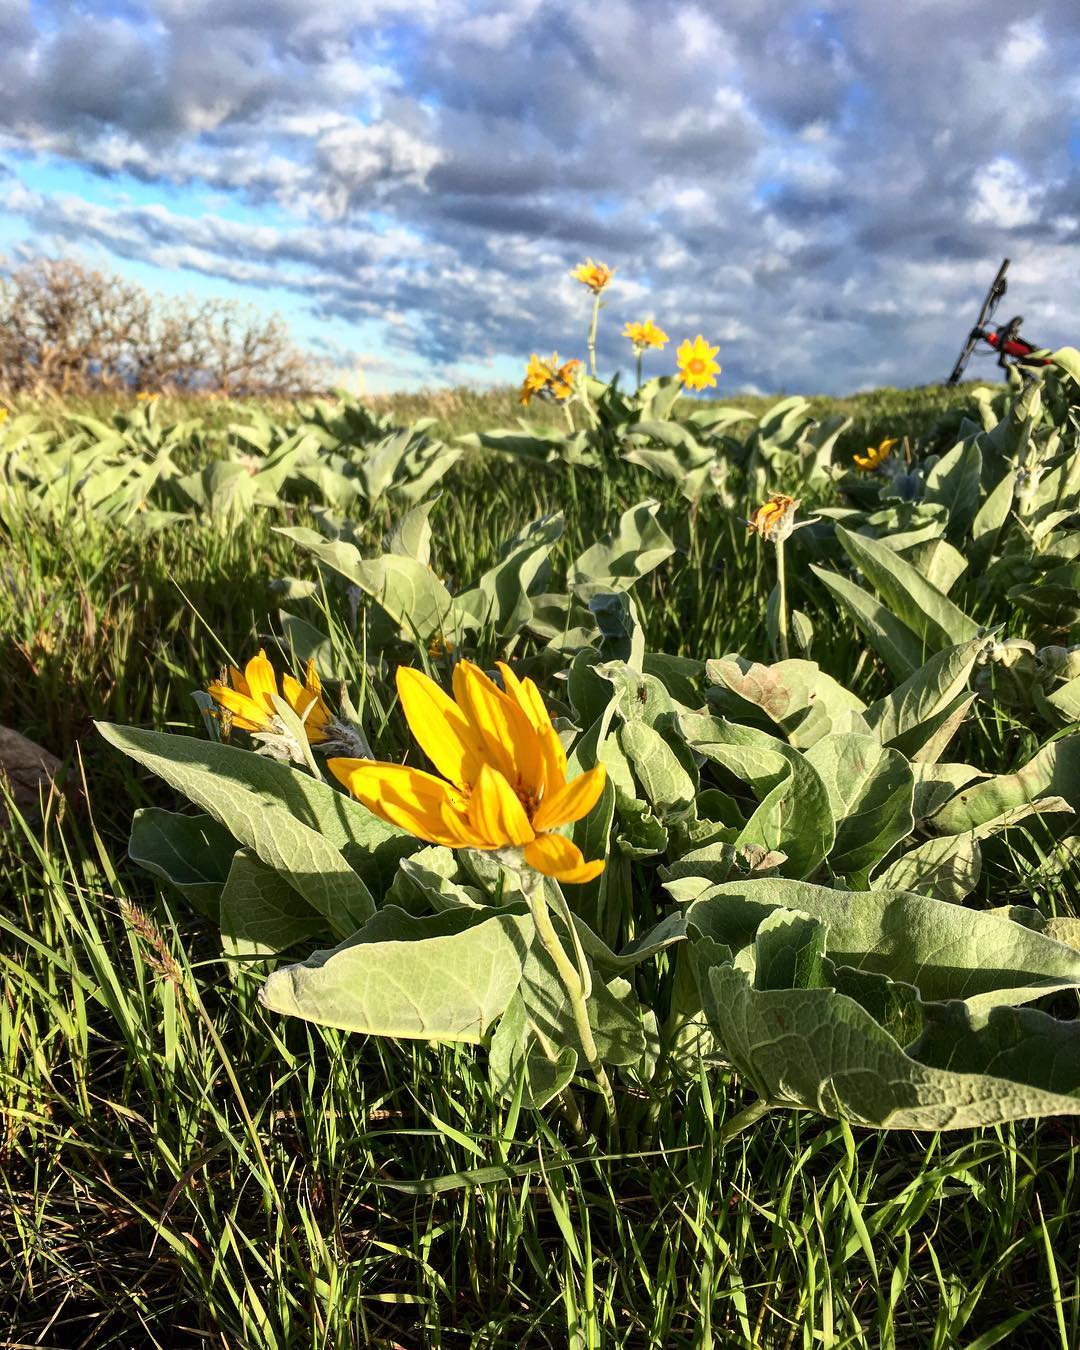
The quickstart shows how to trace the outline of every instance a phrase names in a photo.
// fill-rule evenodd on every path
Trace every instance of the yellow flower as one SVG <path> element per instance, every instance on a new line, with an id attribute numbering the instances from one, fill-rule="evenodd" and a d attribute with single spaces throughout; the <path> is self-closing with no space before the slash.
<path id="1" fill-rule="evenodd" d="M 153 402 L 158 400 L 160 396 L 157 392 L 140 391 L 135 395 L 138 402 Z"/>
<path id="2" fill-rule="evenodd" d="M 440 632 L 430 640 L 428 647 L 428 656 L 435 661 L 452 655 L 455 649 L 455 645 L 453 641 L 444 637 Z"/>
<path id="3" fill-rule="evenodd" d="M 853 456 L 854 463 L 862 472 L 871 472 L 880 467 L 888 458 L 892 448 L 897 442 L 897 438 L 886 438 L 880 442 L 877 447 L 868 447 L 865 454 L 861 456 L 857 454 Z"/>
<path id="4" fill-rule="evenodd" d="M 575 372 L 582 363 L 577 359 L 571 359 L 559 366 L 558 353 L 553 353 L 549 361 L 542 360 L 534 352 L 530 357 L 520 394 L 521 403 L 527 405 L 537 395 L 550 399 L 562 401 L 570 397 L 574 391 Z"/>
<path id="5" fill-rule="evenodd" d="M 692 389 L 701 390 L 707 387 L 716 385 L 715 375 L 720 373 L 721 367 L 713 359 L 718 351 L 718 347 L 708 345 L 700 333 L 693 341 L 685 340 L 676 351 L 680 378 L 683 384 Z"/>
<path id="6" fill-rule="evenodd" d="M 569 273 L 573 278 L 597 294 L 603 291 L 609 284 L 615 271 L 606 265 L 589 258 L 574 269 Z"/>
<path id="7" fill-rule="evenodd" d="M 0 407 L 0 427 L 5 422 L 9 414 L 7 409 Z"/>
<path id="8" fill-rule="evenodd" d="M 640 322 L 627 322 L 622 333 L 632 342 L 635 352 L 639 352 L 647 348 L 661 349 L 670 340 L 667 334 L 654 324 L 650 318 Z"/>
<path id="9" fill-rule="evenodd" d="M 248 732 L 273 732 L 281 730 L 273 703 L 273 697 L 277 692 L 276 674 L 264 651 L 260 649 L 258 655 L 247 663 L 243 673 L 230 666 L 231 687 L 219 681 L 212 682 L 207 690 L 216 703 L 231 716 L 231 725 Z M 286 672 L 282 679 L 282 697 L 304 724 L 309 743 L 315 745 L 328 739 L 326 729 L 332 717 L 322 697 L 322 688 L 313 660 L 308 660 L 304 686 Z"/>
<path id="10" fill-rule="evenodd" d="M 772 494 L 768 501 L 756 509 L 751 519 L 746 522 L 749 530 L 768 541 L 775 542 L 788 538 L 793 530 L 795 512 L 801 501 L 780 493 Z"/>
<path id="11" fill-rule="evenodd" d="M 396 681 L 401 704 L 413 735 L 441 777 L 403 765 L 344 758 L 328 759 L 328 768 L 356 798 L 378 816 L 433 844 L 488 850 L 520 848 L 528 867 L 566 883 L 584 883 L 602 872 L 604 860 L 586 862 L 578 847 L 554 830 L 585 817 L 605 789 L 606 770 L 600 765 L 567 782 L 567 758 L 536 685 L 529 679 L 519 680 L 505 663 L 498 663 L 504 686 L 501 690 L 477 665 L 463 660 L 454 667 L 452 698 L 421 671 L 399 666 Z"/>

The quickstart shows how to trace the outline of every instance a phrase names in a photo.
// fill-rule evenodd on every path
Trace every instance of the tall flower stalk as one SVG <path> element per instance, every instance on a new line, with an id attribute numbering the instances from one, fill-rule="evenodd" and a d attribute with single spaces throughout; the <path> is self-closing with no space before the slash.
<path id="1" fill-rule="evenodd" d="M 774 544 L 776 551 L 777 585 L 777 651 L 780 660 L 787 660 L 789 656 L 789 617 L 787 597 L 785 543 L 795 529 L 795 513 L 801 501 L 781 493 L 775 493 L 762 505 L 757 508 L 751 518 L 746 522 L 749 530 L 765 540 Z"/>
<path id="2" fill-rule="evenodd" d="M 577 281 L 592 291 L 594 297 L 591 320 L 587 344 L 590 372 L 595 378 L 597 375 L 596 350 L 596 339 L 599 312 L 601 305 L 601 295 L 610 283 L 614 274 L 614 270 L 589 258 L 569 273 Z"/>
<path id="3" fill-rule="evenodd" d="M 669 340 L 668 335 L 649 319 L 638 322 L 627 322 L 622 334 L 630 340 L 636 359 L 636 393 L 640 392 L 642 381 L 642 362 L 645 349 L 662 349 Z"/>

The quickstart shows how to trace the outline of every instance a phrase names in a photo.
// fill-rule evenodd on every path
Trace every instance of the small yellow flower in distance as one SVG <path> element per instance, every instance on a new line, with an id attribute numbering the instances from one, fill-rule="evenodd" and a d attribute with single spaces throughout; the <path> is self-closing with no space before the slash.
<path id="1" fill-rule="evenodd" d="M 399 666 L 396 681 L 402 707 L 413 735 L 441 777 L 403 765 L 344 758 L 328 759 L 328 768 L 362 804 L 382 818 L 427 841 L 453 848 L 521 849 L 526 864 L 534 870 L 567 883 L 583 883 L 600 874 L 604 860 L 587 862 L 578 848 L 555 830 L 586 816 L 605 789 L 606 771 L 602 764 L 568 781 L 566 755 L 538 689 L 530 679 L 520 680 L 505 663 L 499 663 L 503 689 L 474 664 L 463 660 L 453 668 L 453 699 L 421 671 Z"/>
<path id="2" fill-rule="evenodd" d="M 716 385 L 715 375 L 721 373 L 721 368 L 714 359 L 718 351 L 718 346 L 709 346 L 700 333 L 693 341 L 687 340 L 683 341 L 677 350 L 677 359 L 680 379 L 685 386 L 697 390 Z"/>
<path id="3" fill-rule="evenodd" d="M 553 353 L 549 361 L 543 360 L 533 353 L 530 357 L 520 394 L 520 403 L 527 405 L 536 396 L 562 401 L 570 397 L 574 391 L 573 384 L 576 370 L 582 363 L 577 359 L 572 359 L 559 366 L 558 353 Z"/>
<path id="4" fill-rule="evenodd" d="M 277 692 L 276 673 L 264 651 L 260 649 L 259 654 L 248 662 L 243 673 L 232 666 L 229 671 L 231 687 L 219 681 L 212 682 L 208 687 L 208 692 L 215 702 L 231 716 L 231 726 L 253 733 L 282 731 L 273 703 L 273 697 Z M 322 697 L 322 688 L 313 660 L 308 660 L 304 686 L 287 673 L 282 677 L 282 697 L 304 724 L 309 743 L 315 745 L 327 739 L 326 729 L 332 717 Z"/>
<path id="5" fill-rule="evenodd" d="M 443 634 L 438 633 L 430 641 L 427 649 L 429 658 L 436 660 L 451 656 L 455 649 L 455 644 L 449 639 L 445 638 Z"/>
<path id="6" fill-rule="evenodd" d="M 614 274 L 614 270 L 589 258 L 578 266 L 569 273 L 574 279 L 597 294 L 603 291 L 609 284 Z"/>
<path id="7" fill-rule="evenodd" d="M 801 501 L 780 493 L 771 495 L 768 501 L 756 509 L 751 519 L 746 522 L 749 530 L 770 542 L 781 542 L 787 539 L 793 531 L 795 513 Z"/>
<path id="8" fill-rule="evenodd" d="M 640 322 L 627 322 L 622 333 L 631 341 L 636 354 L 648 348 L 662 349 L 669 340 L 668 334 L 655 325 L 650 318 Z"/>
<path id="9" fill-rule="evenodd" d="M 9 414 L 7 409 L 0 407 L 0 427 L 7 419 Z"/>
<path id="10" fill-rule="evenodd" d="M 897 442 L 897 438 L 886 438 L 880 442 L 877 447 L 868 447 L 864 455 L 854 454 L 853 459 L 855 464 L 862 472 L 871 472 L 880 467 L 889 457 L 892 448 Z"/>
<path id="11" fill-rule="evenodd" d="M 555 370 L 548 386 L 553 397 L 558 401 L 562 401 L 570 397 L 574 391 L 574 381 L 577 369 L 583 364 L 579 359 L 574 358 L 569 360 Z M 556 362 L 558 356 L 553 356 L 553 366 Z"/>
<path id="12" fill-rule="evenodd" d="M 157 401 L 160 396 L 157 392 L 140 391 L 135 395 L 138 402 L 152 402 Z"/>

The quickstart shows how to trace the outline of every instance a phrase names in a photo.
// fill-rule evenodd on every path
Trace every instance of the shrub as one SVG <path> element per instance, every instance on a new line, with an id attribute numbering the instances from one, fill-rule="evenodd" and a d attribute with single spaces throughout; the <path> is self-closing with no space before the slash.
<path id="1" fill-rule="evenodd" d="M 8 394 L 54 392 L 66 395 L 104 389 L 156 392 L 218 393 L 234 397 L 290 397 L 310 391 L 318 384 L 315 362 L 294 346 L 285 326 L 277 316 L 268 318 L 220 298 L 197 302 L 156 295 L 116 274 L 97 271 L 71 258 L 35 258 L 13 268 L 0 259 L 0 390 Z"/>

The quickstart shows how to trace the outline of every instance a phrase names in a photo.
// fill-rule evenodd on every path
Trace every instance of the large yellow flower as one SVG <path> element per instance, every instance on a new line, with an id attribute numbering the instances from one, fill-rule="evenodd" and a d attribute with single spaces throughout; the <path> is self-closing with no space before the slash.
<path id="1" fill-rule="evenodd" d="M 232 666 L 229 671 L 231 687 L 219 681 L 212 682 L 208 687 L 208 692 L 217 704 L 231 716 L 231 726 L 253 733 L 281 731 L 272 699 L 277 692 L 276 674 L 264 651 L 260 649 L 258 655 L 247 662 L 243 674 Z M 309 743 L 318 744 L 328 739 L 327 728 L 332 716 L 322 697 L 322 688 L 313 660 L 308 660 L 304 686 L 287 672 L 282 679 L 282 697 L 304 724 Z"/>
<path id="2" fill-rule="evenodd" d="M 677 359 L 680 379 L 685 386 L 697 390 L 716 385 L 715 375 L 720 374 L 721 368 L 714 359 L 718 351 L 718 346 L 709 346 L 700 334 L 692 341 L 684 340 L 677 350 Z"/>
<path id="3" fill-rule="evenodd" d="M 441 777 L 404 765 L 345 758 L 328 759 L 328 767 L 355 797 L 378 816 L 433 844 L 486 850 L 520 849 L 528 867 L 566 883 L 583 883 L 600 874 L 604 860 L 587 862 L 573 842 L 554 831 L 587 815 L 603 792 L 607 771 L 600 765 L 567 782 L 567 759 L 537 686 L 529 679 L 519 680 L 505 663 L 498 663 L 505 689 L 500 689 L 478 666 L 463 660 L 453 668 L 453 699 L 425 674 L 409 667 L 397 668 L 397 689 L 411 732 Z"/>
<path id="4" fill-rule="evenodd" d="M 640 322 L 627 322 L 622 333 L 631 341 L 636 352 L 649 348 L 662 349 L 669 340 L 668 334 L 655 325 L 650 318 Z"/>
<path id="5" fill-rule="evenodd" d="M 886 438 L 881 441 L 877 447 L 868 447 L 864 455 L 854 454 L 853 459 L 855 464 L 862 472 L 871 472 L 880 467 L 889 457 L 892 448 L 897 442 L 897 438 Z"/>
<path id="6" fill-rule="evenodd" d="M 589 258 L 578 266 L 569 273 L 573 278 L 597 294 L 603 291 L 609 284 L 615 271 L 606 265 Z"/>

